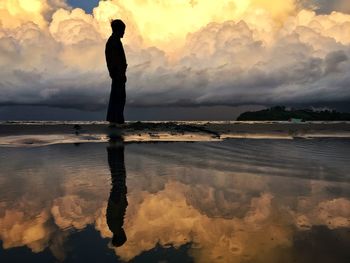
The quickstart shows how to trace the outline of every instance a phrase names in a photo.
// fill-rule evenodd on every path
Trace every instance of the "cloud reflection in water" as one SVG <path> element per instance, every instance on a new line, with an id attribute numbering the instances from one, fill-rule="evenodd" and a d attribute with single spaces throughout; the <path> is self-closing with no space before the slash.
<path id="1" fill-rule="evenodd" d="M 58 260 L 63 260 L 68 252 L 65 248 L 65 244 L 75 230 L 84 231 L 88 225 L 93 225 L 103 238 L 111 239 L 113 235 L 107 223 L 106 216 L 108 201 L 115 194 L 123 193 L 123 176 L 117 180 L 118 191 L 111 192 L 111 173 L 125 169 L 128 205 L 122 225 L 127 237 L 125 244 L 117 248 L 111 247 L 122 260 L 130 260 L 158 246 L 179 248 L 190 243 L 188 254 L 197 262 L 291 262 L 296 259 L 300 262 L 306 262 L 311 253 L 322 262 L 327 262 L 330 250 L 338 251 L 335 259 L 341 260 L 349 254 L 345 248 L 349 247 L 350 209 L 349 179 L 346 171 L 350 168 L 345 155 L 349 148 L 349 141 L 331 140 L 315 140 L 310 142 L 237 140 L 217 143 L 125 144 L 125 164 L 122 160 L 124 155 L 124 146 L 112 147 L 104 144 L 62 145 L 34 148 L 0 148 L 0 162 L 2 169 L 0 175 L 0 237 L 4 249 L 27 246 L 36 254 L 49 248 Z M 310 244 L 314 244 L 315 251 L 305 250 Z M 106 145 L 109 155 L 109 166 Z"/>

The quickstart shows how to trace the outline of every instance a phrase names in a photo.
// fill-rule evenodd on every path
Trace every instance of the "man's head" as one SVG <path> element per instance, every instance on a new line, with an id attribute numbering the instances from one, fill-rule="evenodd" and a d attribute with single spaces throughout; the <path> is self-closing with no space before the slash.
<path id="1" fill-rule="evenodd" d="M 115 33 L 118 37 L 123 38 L 125 31 L 126 26 L 125 25 L 123 21 L 119 19 L 115 19 L 117 20 L 113 20 L 111 21 L 111 25 L 113 33 L 114 35 Z"/>
<path id="2" fill-rule="evenodd" d="M 123 228 L 120 228 L 120 229 L 116 231 L 113 235 L 112 240 L 112 245 L 116 247 L 119 247 L 123 245 L 127 240 L 127 238 L 125 232 Z"/>

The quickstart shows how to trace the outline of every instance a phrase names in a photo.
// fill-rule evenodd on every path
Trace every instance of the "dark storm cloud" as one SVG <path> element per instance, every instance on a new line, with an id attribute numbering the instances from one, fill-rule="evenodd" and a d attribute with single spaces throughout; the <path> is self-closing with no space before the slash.
<path id="1" fill-rule="evenodd" d="M 315 0 L 315 5 L 317 12 L 321 13 L 328 14 L 334 11 L 346 13 L 350 13 L 350 1 L 346 0 Z"/>

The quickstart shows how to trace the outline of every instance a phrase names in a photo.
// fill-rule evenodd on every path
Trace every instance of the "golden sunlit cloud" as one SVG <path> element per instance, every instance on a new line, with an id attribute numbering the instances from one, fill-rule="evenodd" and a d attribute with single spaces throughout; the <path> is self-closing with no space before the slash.
<path id="1" fill-rule="evenodd" d="M 13 28 L 17 27 L 26 22 L 32 22 L 42 27 L 47 23 L 43 17 L 43 13 L 48 7 L 46 1 L 38 0 L 1 0 L 0 5 L 0 17 L 1 25 L 6 28 Z"/>
<path id="2" fill-rule="evenodd" d="M 4 0 L 0 4 L 0 64 L 3 69 L 0 73 L 0 90 L 3 95 L 0 99 L 0 104 L 32 104 L 95 110 L 105 108 L 110 83 L 104 59 L 105 43 L 111 32 L 110 19 L 122 18 L 128 27 L 123 41 L 128 59 L 128 106 L 193 106 L 228 105 L 235 106 L 245 104 L 269 105 L 279 103 L 331 103 L 350 99 L 348 90 L 350 65 L 350 14 L 338 12 L 331 12 L 325 15 L 303 8 L 299 1 L 289 0 L 282 1 L 254 0 L 224 0 L 220 1 L 204 0 L 191 1 L 187 0 L 168 1 L 150 0 L 101 0 L 89 15 L 83 9 L 68 7 L 64 1 Z M 78 93 L 85 95 L 77 100 Z"/>
<path id="3" fill-rule="evenodd" d="M 101 1 L 98 7 L 94 9 L 94 15 L 98 20 L 107 21 L 112 18 L 120 16 L 127 21 L 134 21 L 138 31 L 148 45 L 153 45 L 165 48 L 170 46 L 170 48 L 178 47 L 184 40 L 187 34 L 195 32 L 209 23 L 214 22 L 221 23 L 228 20 L 238 21 L 252 15 L 263 14 L 270 15 L 276 22 L 280 22 L 289 15 L 296 11 L 294 0 L 289 0 L 273 2 L 266 0 L 223 0 L 219 1 L 203 0 L 197 1 L 183 0 L 169 1 L 165 0 L 161 1 L 131 0 L 127 1 Z M 260 20 L 253 23 L 259 24 Z"/>

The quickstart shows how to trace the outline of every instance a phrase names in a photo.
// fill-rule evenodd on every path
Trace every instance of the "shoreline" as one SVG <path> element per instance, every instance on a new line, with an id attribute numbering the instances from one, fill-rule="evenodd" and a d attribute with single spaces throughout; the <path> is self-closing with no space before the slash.
<path id="1" fill-rule="evenodd" d="M 0 122 L 0 146 L 40 146 L 53 144 L 66 143 L 106 142 L 112 137 L 123 137 L 125 142 L 199 142 L 220 141 L 228 139 L 296 139 L 300 138 L 304 139 L 323 138 L 350 138 L 350 122 L 312 122 L 298 123 L 267 121 L 263 122 L 223 121 L 200 121 L 138 122 L 128 122 L 121 127 L 109 128 L 107 122 L 90 122 L 68 121 L 63 122 L 31 121 L 24 122 L 10 121 L 5 122 Z"/>

